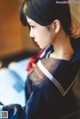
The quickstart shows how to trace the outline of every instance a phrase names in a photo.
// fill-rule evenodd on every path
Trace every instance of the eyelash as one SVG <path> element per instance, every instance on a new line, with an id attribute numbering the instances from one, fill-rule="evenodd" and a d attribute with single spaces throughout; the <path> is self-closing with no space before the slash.
<path id="1" fill-rule="evenodd" d="M 31 26 L 29 27 L 34 28 L 34 26 Z"/>

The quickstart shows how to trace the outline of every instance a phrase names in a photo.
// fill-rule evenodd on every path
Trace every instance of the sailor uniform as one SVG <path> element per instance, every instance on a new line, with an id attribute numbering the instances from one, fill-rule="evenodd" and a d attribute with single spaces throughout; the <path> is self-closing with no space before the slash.
<path id="1" fill-rule="evenodd" d="M 28 79 L 26 81 L 25 91 L 26 97 L 26 105 L 25 107 L 21 107 L 21 106 L 17 104 L 13 105 L 5 106 L 2 107 L 2 110 L 7 111 L 8 111 L 9 115 L 8 119 L 60 119 L 61 117 L 70 113 L 74 110 L 76 109 L 77 105 L 74 94 L 72 88 L 80 73 L 80 58 L 78 54 L 76 57 L 76 52 L 73 57 L 70 61 L 54 58 L 49 58 L 49 54 L 53 51 L 52 46 L 49 46 L 49 47 L 43 50 L 40 55 L 35 62 L 36 63 L 33 63 L 28 75 Z"/>

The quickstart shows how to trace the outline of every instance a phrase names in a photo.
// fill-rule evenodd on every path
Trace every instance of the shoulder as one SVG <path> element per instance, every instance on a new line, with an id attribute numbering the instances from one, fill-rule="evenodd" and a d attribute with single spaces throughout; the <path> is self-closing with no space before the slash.
<path id="1" fill-rule="evenodd" d="M 38 61 L 37 64 L 36 63 L 33 69 L 33 73 L 30 75 L 30 79 L 35 83 L 33 84 L 39 85 L 40 85 L 40 86 L 44 84 L 44 82 L 45 82 L 50 85 L 55 86 L 63 96 L 67 93 L 72 86 L 75 81 L 78 74 L 77 74 L 79 69 L 78 69 L 76 64 L 73 62 L 68 62 L 64 60 L 59 60 L 51 58 L 45 58 L 43 59 Z"/>

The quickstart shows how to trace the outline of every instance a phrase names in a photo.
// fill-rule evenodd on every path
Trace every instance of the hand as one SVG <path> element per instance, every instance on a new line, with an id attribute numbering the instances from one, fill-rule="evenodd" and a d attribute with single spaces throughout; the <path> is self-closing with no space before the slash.
<path id="1" fill-rule="evenodd" d="M 70 36 L 76 39 L 80 37 L 80 23 L 73 15 L 71 18 L 71 25 L 70 32 L 71 32 Z"/>

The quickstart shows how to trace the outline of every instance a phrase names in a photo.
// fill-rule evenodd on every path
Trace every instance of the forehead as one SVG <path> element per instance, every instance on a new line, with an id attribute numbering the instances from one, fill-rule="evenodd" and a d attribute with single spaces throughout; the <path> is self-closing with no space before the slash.
<path id="1" fill-rule="evenodd" d="M 37 23 L 33 20 L 27 16 L 26 17 L 27 21 L 30 25 L 32 23 L 35 24 L 39 24 Z"/>
<path id="2" fill-rule="evenodd" d="M 27 16 L 26 17 L 27 21 L 29 25 L 33 25 L 41 29 L 45 29 L 49 27 L 50 26 L 43 26 L 39 24 Z"/>

